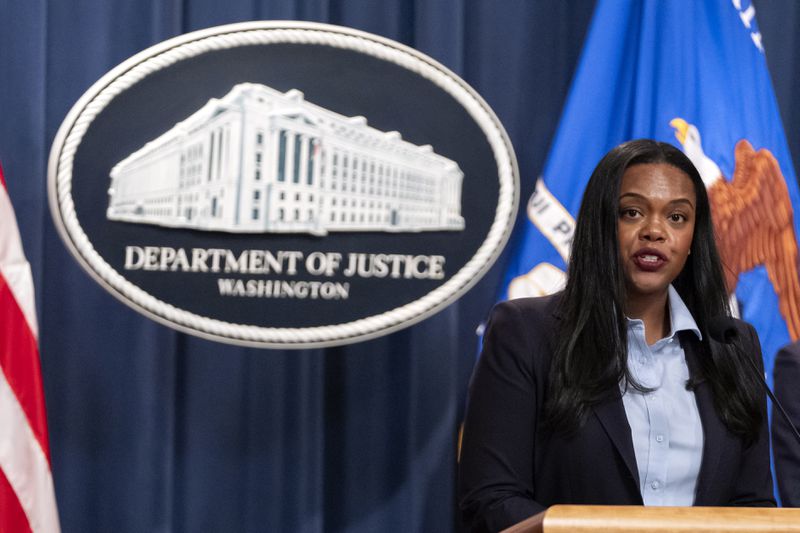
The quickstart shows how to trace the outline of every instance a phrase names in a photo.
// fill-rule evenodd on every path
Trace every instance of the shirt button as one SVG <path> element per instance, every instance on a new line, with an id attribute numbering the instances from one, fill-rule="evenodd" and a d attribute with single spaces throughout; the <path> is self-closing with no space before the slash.
<path id="1" fill-rule="evenodd" d="M 657 435 L 656 437 L 656 441 L 660 443 L 663 442 L 664 438 L 664 436 L 662 435 Z"/>
<path id="2" fill-rule="evenodd" d="M 657 490 L 661 487 L 661 483 L 657 480 L 651 483 L 651 487 L 653 490 Z"/>

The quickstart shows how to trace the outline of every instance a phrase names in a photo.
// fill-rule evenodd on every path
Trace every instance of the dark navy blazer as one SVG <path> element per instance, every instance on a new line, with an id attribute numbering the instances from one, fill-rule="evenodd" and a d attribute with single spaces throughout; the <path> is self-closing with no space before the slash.
<path id="1" fill-rule="evenodd" d="M 586 423 L 571 437 L 546 431 L 540 424 L 557 320 L 554 315 L 556 297 L 518 299 L 498 304 L 493 311 L 484 339 L 484 347 L 470 384 L 459 469 L 459 500 L 463 518 L 472 531 L 499 531 L 555 504 L 642 505 L 637 467 L 630 429 L 619 390 L 610 391 L 608 400 L 594 408 Z M 764 402 L 765 422 L 757 442 L 746 448 L 742 439 L 728 431 L 716 413 L 710 384 L 703 382 L 696 387 L 695 394 L 704 434 L 704 446 L 695 499 L 696 506 L 775 506 Z M 695 374 L 698 358 L 704 355 L 698 338 L 691 334 L 680 336 L 690 373 Z M 762 366 L 760 348 L 752 327 L 740 321 L 740 337 Z"/>
<path id="2" fill-rule="evenodd" d="M 789 507 L 800 507 L 800 447 L 791 430 L 780 415 L 773 405 L 772 430 L 774 457 L 778 489 L 782 505 Z M 776 356 L 773 373 L 774 381 L 774 393 L 783 406 L 795 426 L 800 426 L 800 362 L 800 342 L 796 342 L 781 349 Z"/>

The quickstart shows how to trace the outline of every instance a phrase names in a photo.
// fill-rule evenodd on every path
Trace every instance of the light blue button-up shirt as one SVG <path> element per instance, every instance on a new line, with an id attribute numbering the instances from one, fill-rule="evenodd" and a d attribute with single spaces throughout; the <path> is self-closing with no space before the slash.
<path id="1" fill-rule="evenodd" d="M 654 389 L 653 393 L 642 393 L 630 387 L 623 389 L 623 403 L 631 430 L 644 506 L 693 506 L 703 450 L 703 430 L 694 393 L 685 389 L 689 374 L 684 351 L 680 344 L 677 332 L 684 330 L 692 331 L 702 340 L 701 334 L 694 319 L 675 289 L 670 285 L 668 297 L 671 328 L 669 335 L 650 346 L 646 342 L 644 323 L 637 319 L 628 319 L 628 367 L 632 375 L 643 386 Z"/>

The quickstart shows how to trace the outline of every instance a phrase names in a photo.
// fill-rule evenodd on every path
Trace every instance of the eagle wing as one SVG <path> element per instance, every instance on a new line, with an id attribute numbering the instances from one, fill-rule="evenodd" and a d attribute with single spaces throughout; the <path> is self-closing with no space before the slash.
<path id="1" fill-rule="evenodd" d="M 731 181 L 719 180 L 708 188 L 708 192 L 717 240 L 729 292 L 733 292 L 740 274 L 763 264 L 778 297 L 780 311 L 787 325 L 792 341 L 800 339 L 800 277 L 798 273 L 798 248 L 793 219 L 793 209 L 785 181 L 776 158 L 766 149 L 755 151 L 749 141 L 741 140 L 736 144 L 734 173 Z"/>

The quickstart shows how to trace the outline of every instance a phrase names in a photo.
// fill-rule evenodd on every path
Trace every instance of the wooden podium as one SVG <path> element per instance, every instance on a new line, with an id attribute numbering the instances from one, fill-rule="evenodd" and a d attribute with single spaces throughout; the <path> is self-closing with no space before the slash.
<path id="1" fill-rule="evenodd" d="M 503 533 L 642 533 L 658 532 L 687 533 L 691 532 L 712 533 L 744 532 L 751 533 L 800 532 L 800 509 L 739 507 L 667 507 L 556 505 L 507 529 Z"/>

